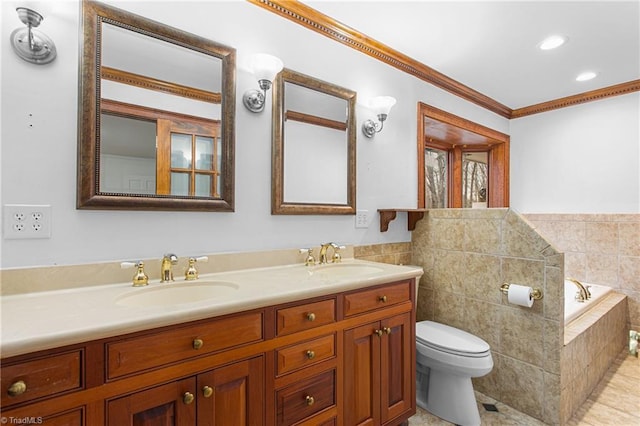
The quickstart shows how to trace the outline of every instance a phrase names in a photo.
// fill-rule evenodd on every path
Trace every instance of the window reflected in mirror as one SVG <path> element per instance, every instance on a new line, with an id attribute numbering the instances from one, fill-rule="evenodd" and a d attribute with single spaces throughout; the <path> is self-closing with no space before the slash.
<path id="1" fill-rule="evenodd" d="M 235 49 L 98 2 L 82 1 L 82 20 L 81 83 L 79 117 L 81 127 L 78 148 L 78 208 L 102 208 L 233 211 L 234 187 Z"/>

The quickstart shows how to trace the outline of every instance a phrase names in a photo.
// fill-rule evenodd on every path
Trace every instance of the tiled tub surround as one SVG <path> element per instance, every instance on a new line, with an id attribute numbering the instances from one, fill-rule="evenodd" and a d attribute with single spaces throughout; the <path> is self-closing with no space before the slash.
<path id="1" fill-rule="evenodd" d="M 565 326 L 564 333 L 564 344 L 561 354 L 561 379 L 562 411 L 570 414 L 567 418 L 572 416 L 586 400 L 602 378 L 628 341 L 628 318 L 627 297 L 612 290 L 602 301 L 595 305 L 585 313 Z"/>
<path id="2" fill-rule="evenodd" d="M 508 209 L 441 209 L 429 211 L 418 224 L 413 234 L 413 264 L 422 266 L 425 272 L 420 282 L 418 294 L 418 320 L 429 319 L 463 329 L 476 335 L 488 342 L 492 349 L 495 369 L 487 376 L 473 380 L 476 390 L 533 417 L 551 424 L 561 423 L 569 413 L 561 413 L 560 394 L 560 361 L 563 333 L 563 256 L 538 234 L 516 213 Z M 544 297 L 530 309 L 508 304 L 507 299 L 499 290 L 503 281 L 542 288 Z"/>
<path id="3" fill-rule="evenodd" d="M 525 214 L 524 217 L 534 225 L 539 233 L 565 254 L 565 275 L 584 281 L 608 286 L 628 296 L 629 312 L 631 329 L 640 330 L 640 214 Z"/>

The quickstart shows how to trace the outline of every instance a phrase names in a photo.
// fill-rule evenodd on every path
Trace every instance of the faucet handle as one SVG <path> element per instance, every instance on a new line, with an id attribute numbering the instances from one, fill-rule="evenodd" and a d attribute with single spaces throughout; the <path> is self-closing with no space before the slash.
<path id="1" fill-rule="evenodd" d="M 332 259 L 333 263 L 340 263 L 342 259 L 342 257 L 338 250 L 342 250 L 347 248 L 343 245 L 338 245 L 334 243 L 331 243 L 332 248 L 333 246 L 334 252 L 333 257 Z"/>
<path id="2" fill-rule="evenodd" d="M 195 266 L 195 262 L 208 262 L 208 256 L 201 256 L 199 257 L 190 257 L 188 261 L 188 266 L 185 272 L 185 280 L 189 281 L 198 279 L 199 274 Z"/>
<path id="3" fill-rule="evenodd" d="M 300 250 L 299 248 L 299 253 L 304 254 L 306 254 L 305 262 L 305 266 L 312 266 L 316 264 L 314 256 L 313 258 L 312 249 L 310 248 L 301 248 Z"/>
<path id="4" fill-rule="evenodd" d="M 140 261 L 135 262 L 122 262 L 120 267 L 124 269 L 127 268 L 136 267 L 137 269 L 132 279 L 134 287 L 144 286 L 148 285 L 148 277 L 144 270 L 144 262 Z"/>

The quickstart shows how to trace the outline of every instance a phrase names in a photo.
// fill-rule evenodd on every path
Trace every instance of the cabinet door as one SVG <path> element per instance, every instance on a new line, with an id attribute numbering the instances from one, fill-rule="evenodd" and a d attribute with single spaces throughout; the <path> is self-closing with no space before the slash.
<path id="1" fill-rule="evenodd" d="M 134 393 L 108 402 L 107 415 L 107 424 L 111 426 L 192 426 L 196 424 L 195 379 L 187 379 L 170 383 L 146 390 Z"/>
<path id="2" fill-rule="evenodd" d="M 380 424 L 378 410 L 380 406 L 380 336 L 375 332 L 380 331 L 380 322 L 375 322 L 344 331 L 344 403 L 343 412 L 345 425 L 357 426 Z"/>
<path id="3" fill-rule="evenodd" d="M 198 395 L 198 426 L 254 426 L 263 425 L 265 413 L 264 408 L 265 397 L 264 392 L 265 383 L 264 376 L 264 360 L 262 356 L 234 363 L 199 375 L 197 379 Z"/>
<path id="4" fill-rule="evenodd" d="M 381 322 L 383 333 L 380 340 L 381 344 L 381 396 L 382 424 L 412 409 L 414 399 L 415 378 L 412 374 L 414 362 L 415 340 L 412 330 L 410 312 L 386 319 Z"/>

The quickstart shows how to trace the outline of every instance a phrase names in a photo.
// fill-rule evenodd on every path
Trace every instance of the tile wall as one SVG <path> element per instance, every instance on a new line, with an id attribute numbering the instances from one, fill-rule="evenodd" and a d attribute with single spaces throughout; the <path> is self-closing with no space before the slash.
<path id="1" fill-rule="evenodd" d="M 561 251 L 565 252 L 565 274 L 587 283 L 600 284 L 611 287 L 628 296 L 631 329 L 640 330 L 640 214 L 524 214 L 525 218 L 532 223 L 543 236 L 550 241 Z"/>
<path id="2" fill-rule="evenodd" d="M 412 264 L 423 266 L 425 273 L 420 282 L 418 297 L 418 320 L 429 319 L 457 327 L 479 336 L 491 345 L 495 368 L 488 376 L 474 380 L 474 387 L 479 391 L 533 417 L 540 419 L 549 424 L 559 424 L 565 416 L 561 411 L 560 396 L 561 389 L 560 370 L 561 349 L 563 341 L 563 279 L 564 257 L 532 228 L 529 223 L 510 209 L 441 209 L 429 211 L 418 224 L 412 235 Z M 545 297 L 530 308 L 507 304 L 507 297 L 500 292 L 500 285 L 504 282 L 516 283 L 541 288 Z"/>

